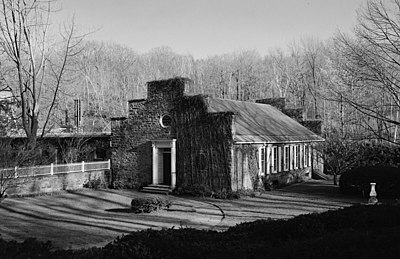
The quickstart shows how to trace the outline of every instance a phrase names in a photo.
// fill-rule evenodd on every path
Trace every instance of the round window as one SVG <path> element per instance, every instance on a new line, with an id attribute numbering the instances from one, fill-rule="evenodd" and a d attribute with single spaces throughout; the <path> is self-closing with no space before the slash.
<path id="1" fill-rule="evenodd" d="M 172 122 L 172 119 L 170 115 L 163 115 L 162 117 L 161 115 L 160 122 L 160 123 L 163 128 L 167 128 L 171 126 Z"/>

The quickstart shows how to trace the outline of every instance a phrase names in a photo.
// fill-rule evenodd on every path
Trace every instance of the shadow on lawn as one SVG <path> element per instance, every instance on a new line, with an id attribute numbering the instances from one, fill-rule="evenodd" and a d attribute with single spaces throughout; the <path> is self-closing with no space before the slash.
<path id="1" fill-rule="evenodd" d="M 123 213 L 135 213 L 136 215 L 136 212 L 130 208 L 113 208 L 111 209 L 105 209 L 106 212 Z"/>

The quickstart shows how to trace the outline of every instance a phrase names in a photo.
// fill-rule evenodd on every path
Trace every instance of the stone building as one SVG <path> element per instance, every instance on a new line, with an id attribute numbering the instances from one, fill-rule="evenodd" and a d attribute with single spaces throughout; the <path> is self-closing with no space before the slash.
<path id="1" fill-rule="evenodd" d="M 174 78 L 172 79 L 149 82 L 147 99 L 129 101 L 129 117 L 112 119 L 112 134 L 111 138 L 112 154 L 111 159 L 114 185 L 139 188 L 148 185 L 166 185 L 173 189 L 177 187 L 187 189 L 202 187 L 215 191 L 234 191 L 244 189 L 254 189 L 266 184 L 284 185 L 311 177 L 312 170 L 321 170 L 322 164 L 313 159 L 313 145 L 323 140 L 320 136 L 269 104 L 265 104 L 269 100 L 261 100 L 257 103 L 214 98 L 203 95 L 185 95 L 185 86 L 192 83 L 189 79 Z M 319 123 L 310 123 L 315 127 Z"/>

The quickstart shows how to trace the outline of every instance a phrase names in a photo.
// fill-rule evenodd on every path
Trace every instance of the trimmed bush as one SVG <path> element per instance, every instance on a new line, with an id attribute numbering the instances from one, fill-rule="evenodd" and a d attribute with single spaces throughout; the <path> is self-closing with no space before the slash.
<path id="1" fill-rule="evenodd" d="M 136 198 L 132 199 L 131 204 L 131 209 L 136 213 L 149 213 L 158 209 L 165 208 L 169 208 L 171 204 L 171 202 L 167 199 L 159 197 L 145 197 L 141 198 Z"/>
<path id="2" fill-rule="evenodd" d="M 352 169 L 344 173 L 341 177 L 339 183 L 342 192 L 348 194 L 363 195 L 364 197 L 368 197 L 371 188 L 369 183 L 376 182 L 376 190 L 378 197 L 387 198 L 400 198 L 400 169 L 395 167 L 381 166 L 374 166 L 372 167 L 361 167 Z"/>
<path id="3" fill-rule="evenodd" d="M 83 185 L 84 188 L 98 189 L 103 188 L 107 188 L 107 186 L 105 182 L 100 178 L 95 179 L 91 179 L 89 178 Z"/>

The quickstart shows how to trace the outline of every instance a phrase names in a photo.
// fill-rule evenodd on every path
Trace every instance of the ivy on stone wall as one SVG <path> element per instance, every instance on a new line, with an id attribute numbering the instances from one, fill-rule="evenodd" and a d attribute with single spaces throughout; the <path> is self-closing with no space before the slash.
<path id="1" fill-rule="evenodd" d="M 175 107 L 172 112 L 174 129 L 176 134 L 177 142 L 177 184 L 183 188 L 189 189 L 193 186 L 203 186 L 215 191 L 231 190 L 231 185 L 230 176 L 231 162 L 232 134 L 231 130 L 232 120 L 232 113 L 227 112 L 219 113 L 208 113 L 207 110 L 206 96 L 199 95 L 197 96 L 185 96 L 176 100 Z"/>

